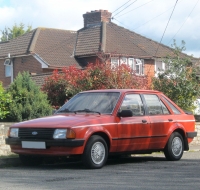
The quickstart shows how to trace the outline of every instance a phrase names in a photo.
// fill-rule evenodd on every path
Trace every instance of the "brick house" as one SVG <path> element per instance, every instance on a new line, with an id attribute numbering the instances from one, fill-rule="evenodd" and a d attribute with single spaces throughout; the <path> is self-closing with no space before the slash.
<path id="1" fill-rule="evenodd" d="M 71 65 L 75 65 L 80 68 L 86 67 L 88 63 L 102 63 L 114 65 L 125 63 L 134 69 L 138 75 L 145 75 L 154 76 L 159 68 L 165 69 L 165 63 L 162 62 L 162 58 L 168 55 L 173 56 L 173 49 L 140 35 L 134 32 L 119 26 L 111 22 L 111 18 L 112 14 L 106 10 L 100 10 L 96 11 L 93 11 L 83 14 L 84 22 L 84 27 L 77 31 L 62 30 L 43 28 L 38 28 L 15 39 L 5 42 L 0 43 L 0 79 L 5 87 L 9 85 L 20 71 L 29 71 L 33 78 L 40 86 L 43 81 L 45 76 L 50 73 L 55 69 L 60 69 Z M 195 63 L 197 59 L 191 57 Z M 187 56 L 186 54 L 182 54 L 183 56 Z"/>

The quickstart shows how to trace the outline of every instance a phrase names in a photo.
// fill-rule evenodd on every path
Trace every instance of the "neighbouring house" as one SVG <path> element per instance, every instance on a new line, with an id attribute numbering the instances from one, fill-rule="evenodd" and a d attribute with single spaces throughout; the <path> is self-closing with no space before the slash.
<path id="1" fill-rule="evenodd" d="M 143 36 L 115 24 L 111 22 L 111 18 L 112 14 L 106 10 L 90 11 L 83 15 L 84 21 L 84 27 L 77 31 L 62 30 L 45 28 L 38 28 L 15 39 L 5 42 L 0 42 L 0 81 L 2 81 L 4 87 L 8 86 L 12 82 L 19 72 L 27 71 L 31 74 L 32 78 L 39 85 L 43 84 L 44 79 L 47 75 L 51 74 L 54 69 L 60 69 L 71 65 L 75 65 L 81 69 L 87 66 L 88 63 L 102 63 L 116 65 L 123 63 L 128 64 L 139 75 L 146 75 L 153 76 L 161 69 L 165 69 L 165 63 L 161 60 L 168 55 L 173 56 L 173 49 Z M 198 59 L 190 57 L 195 63 Z M 181 54 L 185 56 L 189 55 Z"/>

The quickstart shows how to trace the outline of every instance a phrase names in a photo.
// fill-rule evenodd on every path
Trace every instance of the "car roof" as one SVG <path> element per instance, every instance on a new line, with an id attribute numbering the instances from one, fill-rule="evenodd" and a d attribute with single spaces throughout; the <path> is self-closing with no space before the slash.
<path id="1" fill-rule="evenodd" d="M 157 94 L 162 92 L 154 90 L 149 90 L 135 89 L 102 89 L 100 90 L 94 90 L 84 91 L 80 93 L 93 92 L 121 92 L 119 93 L 131 92 L 146 93 L 156 93 Z"/>

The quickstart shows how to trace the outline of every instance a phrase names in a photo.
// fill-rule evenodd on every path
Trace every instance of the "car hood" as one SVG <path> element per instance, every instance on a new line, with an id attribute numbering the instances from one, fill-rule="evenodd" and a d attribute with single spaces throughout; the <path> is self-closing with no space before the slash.
<path id="1" fill-rule="evenodd" d="M 65 127 L 63 128 L 69 127 L 73 127 L 87 125 L 105 123 L 111 122 L 113 120 L 113 116 L 109 115 L 101 115 L 91 114 L 93 115 L 85 114 L 87 115 L 82 114 L 78 114 L 68 115 L 62 114 L 60 115 L 56 115 L 40 118 L 26 121 L 14 124 L 12 127 L 25 127 L 44 128 L 56 128 L 61 127 L 59 128 Z"/>

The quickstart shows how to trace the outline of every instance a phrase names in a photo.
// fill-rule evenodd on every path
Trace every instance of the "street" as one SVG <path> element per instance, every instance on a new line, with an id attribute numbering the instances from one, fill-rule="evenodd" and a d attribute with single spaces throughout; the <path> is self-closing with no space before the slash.
<path id="1" fill-rule="evenodd" d="M 160 153 L 149 155 L 135 155 L 129 158 L 113 159 L 108 160 L 107 164 L 102 169 L 92 170 L 85 169 L 81 163 L 82 162 L 74 162 L 62 163 L 51 165 L 43 165 L 35 167 L 28 167 L 22 166 L 19 162 L 16 164 L 11 164 L 1 167 L 0 168 L 0 189 L 5 190 L 33 190 L 37 189 L 40 190 L 63 189 L 72 190 L 79 189 L 84 190 L 93 189 L 97 190 L 104 189 L 123 189 L 123 190 L 127 189 L 149 190 L 160 189 L 158 190 L 167 189 L 188 190 L 199 189 L 200 185 L 200 151 L 191 151 L 189 152 L 185 152 L 181 160 L 173 162 L 166 161 L 162 153 Z"/>

